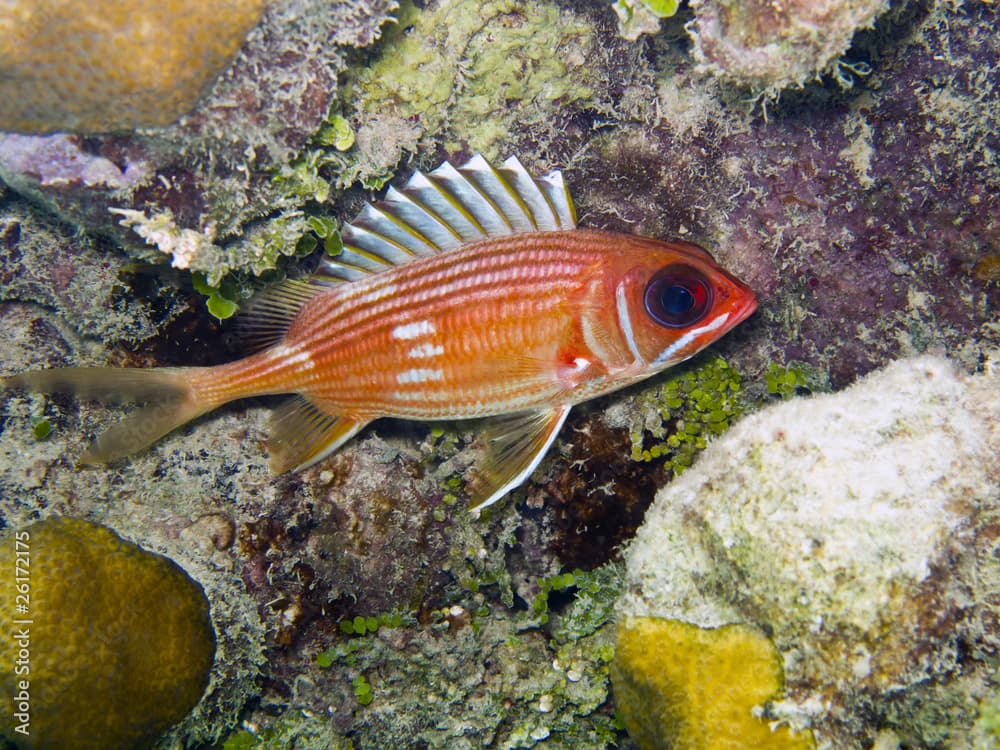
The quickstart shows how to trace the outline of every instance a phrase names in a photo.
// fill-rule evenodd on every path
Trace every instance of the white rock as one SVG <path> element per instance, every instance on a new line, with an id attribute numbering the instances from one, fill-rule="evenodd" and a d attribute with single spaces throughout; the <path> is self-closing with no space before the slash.
<path id="1" fill-rule="evenodd" d="M 785 662 L 788 699 L 782 703 L 787 716 L 813 724 L 820 747 L 870 748 L 880 726 L 888 724 L 909 741 L 930 741 L 919 715 L 931 698 L 968 709 L 970 724 L 991 672 L 984 656 L 999 645 L 995 611 L 1000 572 L 997 556 L 1000 467 L 1000 378 L 995 374 L 963 376 L 945 359 L 924 357 L 899 361 L 840 393 L 792 400 L 751 415 L 709 446 L 695 465 L 659 493 L 627 554 L 626 590 L 620 602 L 621 614 L 679 619 L 706 627 L 738 622 L 755 624 L 771 635 Z M 962 726 L 943 730 L 961 738 Z"/>

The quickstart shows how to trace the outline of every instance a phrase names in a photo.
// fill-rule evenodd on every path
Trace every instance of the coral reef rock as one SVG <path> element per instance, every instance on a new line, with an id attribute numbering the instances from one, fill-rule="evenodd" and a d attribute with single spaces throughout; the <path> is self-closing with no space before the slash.
<path id="1" fill-rule="evenodd" d="M 706 72 L 760 90 L 776 90 L 801 85 L 827 72 L 836 73 L 856 31 L 872 26 L 876 17 L 888 9 L 888 0 L 826 0 L 819 2 L 812 0 L 692 0 L 695 18 L 690 28 L 695 57 Z"/>
<path id="2" fill-rule="evenodd" d="M 215 639 L 204 590 L 173 562 L 126 542 L 104 526 L 57 516 L 8 534 L 0 546 L 0 562 L 10 574 L 4 577 L 3 599 L 19 609 L 0 648 L 3 694 L 13 697 L 13 710 L 5 712 L 2 733 L 24 750 L 100 748 L 106 750 L 146 747 L 191 710 L 206 688 L 215 653 Z"/>
<path id="3" fill-rule="evenodd" d="M 158 91 L 130 78 L 129 65 L 112 68 L 121 91 L 104 120 L 80 121 L 74 128 L 90 135 L 55 133 L 44 135 L 0 132 L 0 180 L 76 228 L 106 236 L 142 260 L 157 257 L 144 240 L 170 255 L 181 240 L 201 239 L 196 248 L 211 260 L 186 265 L 216 280 L 229 271 L 263 272 L 294 252 L 298 238 L 308 230 L 299 210 L 299 195 L 274 177 L 323 125 L 338 91 L 338 75 L 346 69 L 350 48 L 370 45 L 396 7 L 395 0 L 358 0 L 332 3 L 325 0 L 229 0 L 220 4 L 163 3 L 153 12 L 146 1 L 130 0 L 125 4 L 97 3 L 98 10 L 72 16 L 78 37 L 86 34 L 87 20 L 106 6 L 110 25 L 121 14 L 146 8 L 145 24 L 114 36 L 133 58 L 165 71 L 208 68 L 207 57 L 196 48 L 198 39 L 211 39 L 217 48 L 230 36 L 238 41 L 224 57 L 232 63 L 205 83 L 163 73 L 162 85 L 177 91 Z M 36 62 L 27 85 L 20 82 L 14 46 L 28 44 L 3 35 L 33 13 L 29 3 L 13 2 L 15 12 L 0 20 L 0 97 L 6 104 L 31 102 L 11 87 L 35 85 L 45 97 L 57 90 L 61 102 L 83 100 L 99 107 L 102 66 L 113 65 L 114 56 L 95 46 L 35 42 L 34 53 L 52 62 Z M 72 122 L 30 123 L 10 105 L 0 115 L 0 130 L 70 128 Z M 145 32 L 175 47 L 142 44 Z M 212 16 L 194 32 L 185 31 L 204 12 Z M 163 126 L 135 131 L 125 127 L 129 122 Z M 216 21 L 228 29 L 225 34 L 210 31 Z M 74 4 L 47 0 L 41 7 Z M 57 89 L 44 76 L 56 78 Z"/>
<path id="4" fill-rule="evenodd" d="M 0 97 L 6 104 L 0 112 L 0 130 L 34 132 L 62 130 L 93 132 L 166 125 L 189 110 L 239 49 L 247 33 L 258 23 L 263 9 L 263 0 L 237 0 L 208 4 L 186 0 L 165 3 L 140 0 L 80 3 L 63 0 L 6 3 L 9 13 L 0 23 Z"/>
<path id="5" fill-rule="evenodd" d="M 124 295 L 124 283 L 120 276 L 124 262 L 91 238 L 68 231 L 64 225 L 47 221 L 22 202 L 12 201 L 0 206 L 0 303 L 15 302 L 33 303 L 59 312 L 64 318 L 73 320 L 73 327 L 84 334 L 112 343 L 147 339 L 156 333 L 153 312 L 142 300 Z"/>
<path id="6" fill-rule="evenodd" d="M 446 148 L 479 151 L 491 159 L 499 156 L 514 134 L 544 132 L 559 112 L 584 106 L 602 109 L 602 84 L 594 73 L 598 68 L 597 55 L 612 53 L 597 50 L 595 30 L 585 14 L 576 13 L 555 4 L 533 0 L 470 2 L 466 0 L 442 0 L 422 11 L 401 13 L 399 27 L 386 32 L 386 43 L 377 61 L 359 75 L 354 105 L 359 121 L 358 150 L 369 155 L 370 166 L 387 157 L 386 151 L 397 150 L 390 160 L 394 165 L 404 150 L 417 150 L 421 138 L 444 133 Z"/>
<path id="7" fill-rule="evenodd" d="M 980 703 L 995 690 L 993 661 L 1000 641 L 995 613 L 1000 572 L 997 556 L 1000 456 L 1000 375 L 993 360 L 980 375 L 962 375 L 945 359 L 926 357 L 900 360 L 838 394 L 796 399 L 748 417 L 708 447 L 694 467 L 659 493 L 627 554 L 627 586 L 618 606 L 623 619 L 651 617 L 682 621 L 706 629 L 741 623 L 769 634 L 783 662 L 785 695 L 756 709 L 765 720 L 813 731 L 818 748 L 870 748 L 880 730 L 890 731 L 907 747 L 967 746 Z"/>

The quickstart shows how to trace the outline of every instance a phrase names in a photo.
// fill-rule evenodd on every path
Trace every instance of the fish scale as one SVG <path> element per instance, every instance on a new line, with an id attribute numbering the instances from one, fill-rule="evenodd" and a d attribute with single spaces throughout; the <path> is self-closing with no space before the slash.
<path id="1" fill-rule="evenodd" d="M 481 431 L 486 456 L 468 477 L 467 491 L 474 508 L 494 502 L 525 480 L 549 449 L 572 405 L 630 385 L 694 355 L 750 315 L 757 305 L 752 290 L 720 267 L 704 249 L 688 243 L 576 228 L 573 205 L 559 171 L 536 179 L 513 157 L 497 169 L 478 155 L 457 169 L 446 163 L 426 176 L 417 172 L 402 189 L 390 189 L 384 201 L 368 206 L 342 230 L 343 252 L 325 261 L 315 278 L 286 282 L 257 295 L 244 313 L 249 335 L 266 348 L 241 360 L 215 367 L 136 370 L 69 368 L 29 372 L 8 379 L 7 385 L 43 391 L 72 391 L 90 397 L 129 397 L 150 403 L 100 435 L 81 460 L 105 462 L 143 448 L 180 425 L 228 401 L 249 396 L 292 394 L 272 415 L 269 443 L 273 470 L 304 469 L 339 448 L 374 418 L 395 417 L 423 420 L 489 417 Z"/>

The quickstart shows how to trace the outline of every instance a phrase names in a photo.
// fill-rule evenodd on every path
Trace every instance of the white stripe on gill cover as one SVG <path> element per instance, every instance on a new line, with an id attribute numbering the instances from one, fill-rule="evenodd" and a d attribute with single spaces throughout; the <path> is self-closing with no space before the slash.
<path id="1" fill-rule="evenodd" d="M 634 358 L 634 365 L 641 366 L 645 364 L 639 351 L 635 340 L 634 333 L 629 314 L 624 283 L 620 283 L 616 289 L 616 306 L 618 317 L 618 321 L 624 335 L 630 351 Z"/>
<path id="2" fill-rule="evenodd" d="M 689 331 L 666 348 L 653 362 L 654 367 L 662 365 L 676 352 L 682 349 L 698 336 L 715 330 L 723 326 L 728 319 L 730 313 L 723 313 L 715 318 L 707 324 L 698 328 Z"/>

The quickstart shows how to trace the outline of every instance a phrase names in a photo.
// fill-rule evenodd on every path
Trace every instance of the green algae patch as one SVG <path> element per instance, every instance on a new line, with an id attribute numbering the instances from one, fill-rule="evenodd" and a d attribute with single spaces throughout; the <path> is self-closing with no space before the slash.
<path id="1" fill-rule="evenodd" d="M 297 710 L 284 715 L 266 729 L 252 731 L 244 729 L 233 734 L 222 743 L 221 750 L 356 750 L 353 742 L 338 735 L 328 718 L 317 716 L 308 711 Z"/>
<path id="2" fill-rule="evenodd" d="M 979 714 L 975 727 L 977 738 L 976 747 L 993 748 L 1000 744 L 1000 691 L 995 688 L 979 705 Z M 1000 672 L 994 676 L 994 686 L 1000 678 Z"/>
<path id="3" fill-rule="evenodd" d="M 618 625 L 616 649 L 611 674 L 616 703 L 630 736 L 642 750 L 683 750 L 756 748 L 760 750 L 811 750 L 816 747 L 811 733 L 792 733 L 787 726 L 774 727 L 760 716 L 765 704 L 781 696 L 784 678 L 779 655 L 771 640 L 755 628 L 737 624 L 709 629 L 676 620 L 640 617 L 630 618 Z"/>
<path id="4" fill-rule="evenodd" d="M 705 448 L 710 438 L 721 434 L 745 411 L 746 405 L 742 390 L 742 376 L 721 357 L 715 356 L 686 371 L 669 376 L 659 388 L 643 392 L 638 398 L 638 406 L 643 416 L 642 420 L 633 420 L 630 429 L 633 460 L 642 462 L 661 461 L 677 475 L 693 463 L 695 456 Z"/>
<path id="5" fill-rule="evenodd" d="M 553 121 L 592 106 L 607 110 L 606 73 L 594 59 L 600 54 L 595 27 L 581 14 L 540 0 L 442 0 L 419 9 L 410 1 L 402 1 L 396 15 L 396 24 L 385 29 L 378 53 L 370 64 L 349 72 L 320 129 L 292 162 L 278 169 L 273 180 L 290 205 L 308 201 L 324 204 L 334 192 L 359 184 L 368 191 L 379 191 L 394 177 L 407 154 L 472 151 L 493 159 L 510 155 L 498 151 L 499 144 L 510 144 L 511 137 L 550 140 Z"/>
<path id="6" fill-rule="evenodd" d="M 328 117 L 324 124 L 317 133 L 314 139 L 320 145 L 333 147 L 338 151 L 346 151 L 354 145 L 356 136 L 348 120 L 338 113 L 334 113 Z"/>
<path id="7" fill-rule="evenodd" d="M 431 10 L 417 11 L 407 2 L 401 10 L 397 30 L 389 32 L 380 58 L 357 78 L 355 101 L 362 122 L 369 122 L 388 109 L 401 119 L 416 121 L 425 134 L 446 131 L 455 142 L 446 146 L 454 151 L 463 145 L 490 158 L 496 156 L 495 145 L 517 127 L 524 131 L 526 124 L 543 121 L 551 109 L 564 103 L 591 99 L 594 88 L 593 74 L 585 64 L 594 43 L 594 30 L 584 19 L 547 3 L 513 0 L 488 0 L 484 2 L 444 0 Z"/>
<path id="8" fill-rule="evenodd" d="M 33 437 L 37 441 L 41 441 L 45 440 L 50 436 L 54 429 L 52 423 L 46 418 L 41 418 L 33 421 L 32 428 Z"/>
<path id="9" fill-rule="evenodd" d="M 203 589 L 172 561 L 124 541 L 107 528 L 76 519 L 51 518 L 12 533 L 0 540 L 0 567 L 7 572 L 0 587 L 0 594 L 17 611 L 0 644 L 0 690 L 15 698 L 14 710 L 3 712 L 2 734 L 22 750 L 129 750 L 150 745 L 191 710 L 205 691 L 215 652 L 215 638 Z M 27 735 L 17 727 L 28 724 Z"/>
<path id="10" fill-rule="evenodd" d="M 656 15 L 661 18 L 673 16 L 676 12 L 679 4 L 677 0 L 642 0 L 642 4 L 648 8 Z"/>
<path id="11" fill-rule="evenodd" d="M 675 15 L 679 6 L 679 0 L 616 0 L 611 6 L 619 20 L 619 32 L 623 38 L 634 41 L 644 34 L 657 34 L 660 29 L 660 19 L 671 17 Z"/>
<path id="12" fill-rule="evenodd" d="M 556 644 L 564 644 L 577 641 L 594 633 L 612 621 L 615 603 L 621 591 L 623 571 L 614 562 L 590 571 L 576 570 L 541 579 L 537 582 L 538 590 L 530 609 L 535 619 L 526 618 L 522 627 L 549 624 L 549 599 L 552 592 L 573 592 L 573 602 L 556 615 L 550 631 Z"/>
<path id="13" fill-rule="evenodd" d="M 205 296 L 206 307 L 209 313 L 220 321 L 233 316 L 238 310 L 239 306 L 240 292 L 238 286 L 230 279 L 225 280 L 216 288 L 208 284 L 203 273 L 197 272 L 192 275 L 192 284 L 196 292 Z"/>
<path id="14" fill-rule="evenodd" d="M 353 710 L 377 726 L 371 745 L 381 747 L 452 747 L 459 736 L 464 746 L 520 748 L 543 747 L 613 747 L 622 739 L 608 705 L 610 661 L 613 655 L 613 607 L 620 590 L 622 568 L 613 564 L 591 571 L 575 570 L 537 580 L 538 596 L 554 595 L 525 609 L 503 606 L 496 591 L 485 594 L 480 588 L 491 584 L 488 580 L 470 581 L 468 588 L 450 593 L 442 607 L 421 610 L 419 622 L 412 614 L 397 613 L 375 616 L 345 615 L 328 648 L 315 656 L 316 671 L 310 674 L 324 695 L 344 694 Z M 483 670 L 484 663 L 497 665 Z"/>
<path id="15" fill-rule="evenodd" d="M 787 399 L 797 395 L 805 395 L 822 392 L 826 392 L 830 390 L 829 380 L 827 376 L 806 363 L 798 362 L 792 362 L 783 366 L 776 363 L 770 363 L 765 373 L 765 384 L 768 395 Z"/>

